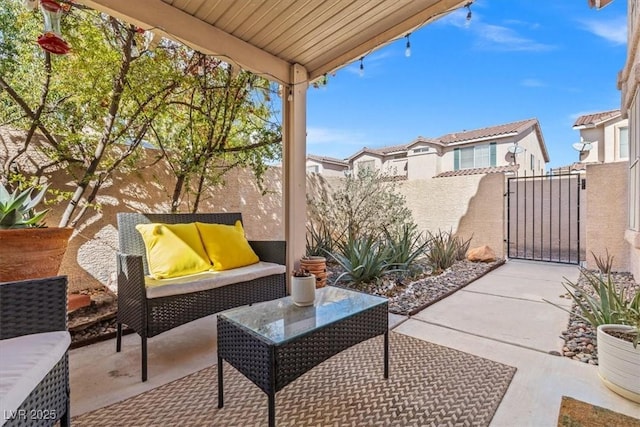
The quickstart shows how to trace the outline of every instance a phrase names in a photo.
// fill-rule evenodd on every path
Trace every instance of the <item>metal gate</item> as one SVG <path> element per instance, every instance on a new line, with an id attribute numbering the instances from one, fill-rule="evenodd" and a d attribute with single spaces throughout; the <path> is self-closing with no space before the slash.
<path id="1" fill-rule="evenodd" d="M 581 215 L 584 203 L 584 191 L 587 183 L 584 175 L 574 174 L 564 174 L 545 176 L 517 177 L 507 179 L 507 252 L 509 258 L 576 264 L 585 259 L 584 248 L 584 236 L 585 230 Z"/>

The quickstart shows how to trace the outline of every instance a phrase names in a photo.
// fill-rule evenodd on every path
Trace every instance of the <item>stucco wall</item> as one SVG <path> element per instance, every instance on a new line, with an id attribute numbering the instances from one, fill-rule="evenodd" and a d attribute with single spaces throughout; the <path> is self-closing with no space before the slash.
<path id="1" fill-rule="evenodd" d="M 438 178 L 427 180 L 413 180 L 402 182 L 399 186 L 399 191 L 406 197 L 407 203 L 413 214 L 414 219 L 420 230 L 436 231 L 440 229 L 446 231 L 450 230 L 466 238 L 473 237 L 471 246 L 488 245 L 495 250 L 498 257 L 504 257 L 504 212 L 503 208 L 504 178 L 503 174 L 493 174 L 484 176 L 479 175 Z"/>
<path id="2" fill-rule="evenodd" d="M 440 173 L 440 156 L 434 148 L 430 148 L 429 152 L 418 153 L 408 156 L 408 162 L 407 166 L 408 172 L 408 179 L 410 180 L 429 179 Z"/>
<path id="3" fill-rule="evenodd" d="M 628 162 L 621 162 L 591 165 L 587 166 L 587 206 L 586 229 L 587 268 L 596 268 L 592 252 L 599 256 L 604 256 L 607 249 L 614 257 L 614 269 L 622 271 L 629 271 L 630 263 L 630 251 L 629 244 L 625 239 L 625 231 L 627 227 L 628 197 Z"/>
<path id="4" fill-rule="evenodd" d="M 138 211 L 143 212 L 170 212 L 170 196 L 173 190 L 173 180 L 166 165 L 162 162 L 149 166 L 153 161 L 142 158 L 134 172 L 126 174 L 117 174 L 104 185 L 97 198 L 98 208 L 89 210 L 75 228 L 59 273 L 69 276 L 69 291 L 94 288 L 112 281 L 116 263 L 115 256 L 118 246 L 116 216 L 118 212 Z M 247 237 L 255 240 L 284 239 L 281 175 L 281 168 L 270 168 L 265 177 L 266 194 L 262 195 L 251 173 L 246 171 L 233 171 L 226 177 L 226 184 L 208 188 L 203 196 L 200 211 L 207 212 L 233 212 L 238 211 L 242 213 Z M 15 154 L 17 146 L 15 139 L 23 137 L 21 133 L 0 129 L 0 165 L 4 166 L 8 157 Z M 60 169 L 48 175 L 51 188 L 71 191 L 69 169 Z M 50 226 L 57 226 L 66 204 L 52 205 L 46 223 Z M 40 164 L 44 158 L 36 149 L 39 145 L 37 140 L 28 152 L 29 156 L 21 163 Z M 191 200 L 187 196 L 178 211 L 188 212 Z"/>

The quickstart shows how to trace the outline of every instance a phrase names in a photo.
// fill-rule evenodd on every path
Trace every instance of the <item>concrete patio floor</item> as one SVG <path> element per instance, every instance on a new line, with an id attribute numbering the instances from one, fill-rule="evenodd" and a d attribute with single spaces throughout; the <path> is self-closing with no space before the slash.
<path id="1" fill-rule="evenodd" d="M 390 326 L 394 331 L 516 367 L 517 371 L 492 421 L 491 426 L 556 426 L 561 397 L 565 395 L 635 417 L 640 419 L 640 406 L 621 397 L 606 388 L 598 378 L 597 367 L 549 354 L 551 350 L 559 351 L 563 342 L 558 336 L 568 323 L 568 314 L 542 301 L 543 298 L 569 307 L 571 301 L 558 297 L 566 292 L 560 283 L 565 279 L 577 280 L 578 267 L 545 263 L 510 260 L 506 264 L 463 289 L 409 318 L 391 315 Z M 205 368 L 216 363 L 216 343 L 215 316 L 210 316 L 172 330 L 149 341 L 149 380 L 143 384 L 140 380 L 140 338 L 135 334 L 124 336 L 122 353 L 115 353 L 115 339 L 70 351 L 71 399 L 72 417 L 128 398 Z"/>

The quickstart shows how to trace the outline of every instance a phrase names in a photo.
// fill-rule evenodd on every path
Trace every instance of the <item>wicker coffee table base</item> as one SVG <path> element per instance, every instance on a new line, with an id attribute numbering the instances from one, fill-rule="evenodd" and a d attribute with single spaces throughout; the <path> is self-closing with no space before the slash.
<path id="1" fill-rule="evenodd" d="M 219 315 L 217 323 L 218 343 L 218 408 L 222 408 L 224 404 L 223 377 L 223 361 L 224 359 L 268 395 L 269 426 L 275 426 L 275 394 L 297 378 L 322 362 L 346 349 L 376 336 L 384 334 L 384 378 L 388 379 L 389 371 L 388 308 L 385 303 L 312 331 L 307 334 L 279 345 L 274 344 L 255 333 Z"/>

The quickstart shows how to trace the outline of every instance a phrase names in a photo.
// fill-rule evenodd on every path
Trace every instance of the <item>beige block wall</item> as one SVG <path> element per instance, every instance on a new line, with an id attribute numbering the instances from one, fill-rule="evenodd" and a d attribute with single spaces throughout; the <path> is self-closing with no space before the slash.
<path id="1" fill-rule="evenodd" d="M 69 290 L 73 292 L 78 290 L 95 288 L 114 281 L 118 243 L 116 213 L 121 212 L 169 212 L 171 195 L 173 191 L 173 180 L 166 165 L 160 162 L 150 168 L 151 161 L 141 160 L 137 169 L 130 174 L 116 174 L 101 190 L 97 199 L 99 209 L 89 209 L 74 231 L 59 273 L 69 276 Z M 254 240 L 284 239 L 281 168 L 273 167 L 265 175 L 265 195 L 258 189 L 251 171 L 232 171 L 226 178 L 226 184 L 207 189 L 203 197 L 199 211 L 206 212 L 242 212 L 247 238 Z M 7 158 L 15 153 L 16 138 L 21 138 L 21 132 L 13 132 L 0 129 L 0 165 L 4 166 Z M 57 170 L 48 175 L 52 188 L 70 191 L 70 170 Z M 47 217 L 47 225 L 56 226 L 67 204 L 53 205 Z M 31 149 L 23 164 L 38 164 L 45 160 L 37 150 Z M 190 198 L 186 197 L 180 207 L 179 212 L 189 212 Z"/>
<path id="2" fill-rule="evenodd" d="M 497 257 L 504 257 L 504 211 L 503 207 L 504 181 L 504 174 L 492 174 L 484 176 L 479 175 L 438 178 L 427 180 L 412 180 L 400 183 L 399 191 L 406 197 L 407 205 L 412 211 L 414 219 L 420 230 L 433 232 L 439 229 L 446 231 L 450 230 L 466 238 L 473 237 L 471 246 L 488 245 L 496 252 Z"/>
<path id="3" fill-rule="evenodd" d="M 625 236 L 627 241 L 630 245 L 629 262 L 629 271 L 633 274 L 636 281 L 640 281 L 640 232 L 633 231 L 631 230 L 627 230 Z"/>
<path id="4" fill-rule="evenodd" d="M 597 268 L 591 251 L 598 256 L 604 256 L 607 249 L 614 257 L 614 269 L 620 271 L 629 271 L 630 263 L 630 249 L 629 244 L 625 239 L 625 231 L 627 227 L 628 181 L 628 162 L 621 162 L 591 165 L 587 165 L 587 183 L 586 244 L 587 268 Z"/>

